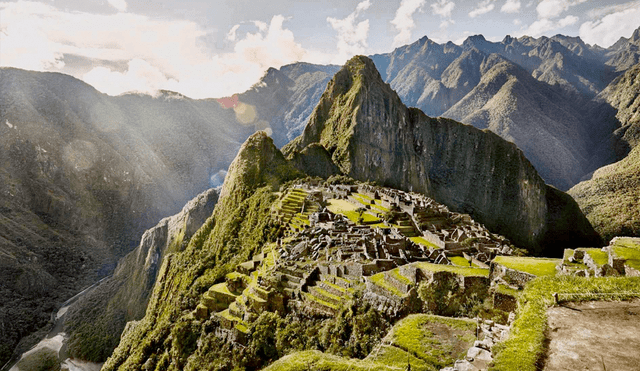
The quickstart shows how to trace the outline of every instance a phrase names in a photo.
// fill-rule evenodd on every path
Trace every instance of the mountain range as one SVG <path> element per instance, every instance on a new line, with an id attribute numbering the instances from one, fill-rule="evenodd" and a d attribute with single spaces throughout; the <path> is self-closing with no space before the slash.
<path id="1" fill-rule="evenodd" d="M 241 144 L 256 130 L 266 130 L 283 153 L 273 151 L 282 167 L 278 180 L 304 174 L 326 178 L 339 173 L 404 190 L 427 193 L 458 212 L 465 212 L 534 253 L 557 254 L 557 247 L 568 243 L 599 244 L 597 236 L 576 205 L 580 206 L 597 232 L 607 239 L 616 234 L 639 234 L 636 212 L 638 173 L 638 68 L 640 29 L 606 49 L 567 36 L 506 38 L 493 43 L 480 36 L 469 37 L 462 45 L 436 43 L 426 37 L 388 53 L 355 60 L 350 63 L 367 66 L 363 70 L 298 63 L 270 70 L 249 91 L 226 98 L 195 100 L 167 90 L 152 96 L 132 93 L 110 98 L 71 76 L 0 68 L 0 291 L 2 296 L 0 364 L 37 341 L 56 306 L 81 288 L 112 272 L 118 260 L 137 246 L 138 255 L 145 255 L 139 236 L 161 218 L 178 212 L 187 201 L 212 186 L 220 185 Z M 131 271 L 147 269 L 147 284 L 155 282 L 156 270 L 142 267 L 131 255 L 118 268 L 121 273 L 84 302 L 85 308 L 119 291 Z M 120 292 L 120 297 L 136 297 L 135 303 L 146 303 L 150 287 L 143 293 Z M 116 329 L 126 321 L 141 318 L 142 311 L 118 316 Z M 578 204 L 561 190 L 568 190 Z M 110 317 L 98 326 L 112 323 Z"/>

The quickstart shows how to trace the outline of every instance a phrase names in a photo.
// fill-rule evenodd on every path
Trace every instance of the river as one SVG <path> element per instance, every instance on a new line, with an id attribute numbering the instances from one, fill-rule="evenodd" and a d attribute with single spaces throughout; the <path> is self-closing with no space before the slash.
<path id="1" fill-rule="evenodd" d="M 62 304 L 59 310 L 52 315 L 52 319 L 54 326 L 47 336 L 27 352 L 23 353 L 18 360 L 14 360 L 9 363 L 14 362 L 8 371 L 28 371 L 38 367 L 46 362 L 58 362 L 61 366 L 61 370 L 78 371 L 99 371 L 102 366 L 102 363 L 87 362 L 69 358 L 66 349 L 66 343 L 67 338 L 64 329 L 64 321 L 68 308 L 80 298 L 109 277 L 105 277 L 92 285 L 86 288 Z"/>

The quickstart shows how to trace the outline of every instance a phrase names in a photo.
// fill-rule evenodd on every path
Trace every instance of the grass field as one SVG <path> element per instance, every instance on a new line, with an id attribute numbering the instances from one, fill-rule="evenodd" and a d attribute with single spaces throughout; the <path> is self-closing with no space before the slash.
<path id="1" fill-rule="evenodd" d="M 414 263 L 418 268 L 434 272 L 441 271 L 446 271 L 465 276 L 481 276 L 488 277 L 489 273 L 489 269 L 469 267 L 463 267 L 452 265 L 433 264 L 433 263 L 420 262 L 418 263 Z"/>
<path id="2" fill-rule="evenodd" d="M 561 262 L 561 259 L 540 258 L 524 257 L 498 256 L 493 261 L 508 268 L 535 275 L 536 276 L 555 276 L 557 264 Z"/>

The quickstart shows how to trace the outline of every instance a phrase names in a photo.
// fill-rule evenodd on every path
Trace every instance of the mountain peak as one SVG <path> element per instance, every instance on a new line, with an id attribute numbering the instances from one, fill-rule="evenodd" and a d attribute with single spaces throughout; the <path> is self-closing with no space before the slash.
<path id="1" fill-rule="evenodd" d="M 633 32 L 633 33 L 630 39 L 628 40 L 632 43 L 637 44 L 639 41 L 640 43 L 640 27 Z"/>
<path id="2" fill-rule="evenodd" d="M 236 157 L 230 166 L 224 182 L 220 197 L 222 199 L 228 196 L 237 197 L 245 197 L 248 190 L 255 189 L 257 185 L 271 181 L 278 182 L 296 174 L 296 171 L 291 168 L 287 163 L 284 157 L 274 144 L 273 140 L 263 131 L 258 131 L 249 137 L 241 147 Z"/>
<path id="3" fill-rule="evenodd" d="M 373 61 L 369 58 L 365 56 L 360 55 L 356 55 L 346 62 L 343 69 L 348 69 L 351 74 L 356 75 L 369 75 L 371 74 L 380 76 L 378 71 Z"/>

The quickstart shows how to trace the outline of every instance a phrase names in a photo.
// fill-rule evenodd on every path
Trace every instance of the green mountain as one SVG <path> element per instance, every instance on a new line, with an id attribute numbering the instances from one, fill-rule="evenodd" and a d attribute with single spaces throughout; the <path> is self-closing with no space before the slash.
<path id="1" fill-rule="evenodd" d="M 468 213 L 491 229 L 510 238 L 513 242 L 534 252 L 556 255 L 567 245 L 598 244 L 597 236 L 571 197 L 545 184 L 532 165 L 515 145 L 502 139 L 488 130 L 484 131 L 443 118 L 433 119 L 416 109 L 407 108 L 388 84 L 384 83 L 371 60 L 365 57 L 355 57 L 330 82 L 302 135 L 284 148 L 283 152 L 290 157 L 317 143 L 325 148 L 342 173 L 362 181 L 375 181 L 384 186 L 423 193 L 459 212 Z"/>
<path id="2" fill-rule="evenodd" d="M 615 134 L 623 148 L 619 148 L 618 152 L 626 152 L 630 147 L 630 152 L 622 160 L 596 170 L 589 179 L 578 184 L 569 190 L 596 230 L 602 235 L 605 240 L 609 240 L 617 235 L 629 235 L 636 236 L 640 235 L 640 217 L 637 206 L 640 195 L 640 148 L 638 144 L 640 140 L 640 98 L 638 94 L 640 90 L 640 64 L 636 64 L 604 90 L 598 97 L 604 107 L 610 106 L 614 108 L 615 119 L 621 123 L 621 127 L 617 130 Z M 603 109 L 604 113 L 610 110 Z"/>
<path id="3" fill-rule="evenodd" d="M 356 275 L 357 259 L 339 247 L 332 252 L 348 258 L 324 272 L 316 265 L 319 256 L 310 254 L 304 236 L 311 212 L 320 210 L 305 189 L 293 186 L 291 180 L 301 179 L 306 162 L 315 164 L 314 171 L 341 172 L 325 181 L 326 186 L 354 179 L 424 193 L 453 207 L 492 207 L 493 214 L 509 213 L 512 227 L 519 223 L 528 228 L 539 227 L 534 238 L 522 238 L 526 247 L 534 249 L 543 241 L 561 243 L 565 246 L 595 243 L 599 240 L 569 196 L 544 184 L 520 150 L 494 134 L 445 119 L 431 119 L 418 110 L 406 108 L 395 93 L 381 79 L 370 58 L 354 57 L 334 76 L 313 113 L 303 135 L 284 148 L 285 157 L 264 132 L 257 132 L 245 142 L 231 165 L 213 214 L 197 231 L 183 250 L 171 252 L 164 257 L 144 318 L 128 324 L 115 351 L 103 366 L 103 370 L 162 369 L 200 370 L 205 369 L 259 368 L 276 360 L 283 351 L 315 349 L 361 358 L 371 353 L 390 328 L 390 323 L 421 303 L 409 275 L 418 280 L 418 271 L 450 278 L 449 284 L 463 280 L 487 282 L 488 269 L 433 264 L 422 261 L 385 272 L 396 266 L 396 260 L 365 257 L 360 269 L 383 269 L 379 274 L 363 273 L 360 281 L 350 277 Z M 397 264 L 404 264 L 412 254 L 431 254 L 435 245 L 419 237 L 411 253 L 398 253 Z M 471 217 L 452 213 L 437 205 L 440 217 L 452 218 L 450 223 L 474 223 Z M 352 195 L 354 202 L 374 204 L 382 216 L 384 207 L 369 196 Z M 500 249 L 510 250 L 506 240 L 486 231 L 486 241 L 494 241 Z M 413 233 L 412 221 L 396 219 L 398 233 Z M 459 354 L 444 350 L 435 362 L 451 363 Z M 474 323 L 446 321 L 446 326 L 461 326 L 461 338 Z M 446 313 L 451 308 L 438 299 L 432 303 L 434 310 Z M 350 213 L 339 200 L 334 200 L 343 214 L 357 217 L 359 208 Z M 550 241 L 554 228 L 563 228 L 564 237 Z M 360 223 L 382 223 L 368 213 Z M 463 246 L 473 245 L 476 240 L 461 236 Z M 516 244 L 517 233 L 502 227 Z M 306 178 L 306 184 L 321 182 L 318 178 Z M 339 195 L 345 186 L 341 185 L 332 192 Z M 391 188 L 379 188 L 393 197 Z M 313 351 L 307 356 L 323 358 Z M 330 362 L 344 363 L 329 356 Z M 430 318 L 419 321 L 444 321 Z M 475 230 L 485 231 L 478 223 Z M 333 273 L 334 268 L 345 272 Z"/>

